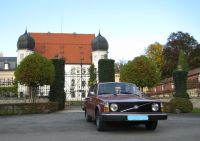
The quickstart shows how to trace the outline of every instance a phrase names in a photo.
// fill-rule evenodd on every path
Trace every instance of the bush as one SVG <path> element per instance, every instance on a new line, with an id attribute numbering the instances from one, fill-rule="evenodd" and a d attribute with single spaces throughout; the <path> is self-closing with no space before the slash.
<path id="1" fill-rule="evenodd" d="M 171 112 L 170 103 L 168 102 L 162 102 L 163 106 L 163 112 L 167 112 L 167 113 Z"/>
<path id="2" fill-rule="evenodd" d="M 99 82 L 114 82 L 115 80 L 115 78 L 114 74 L 115 76 L 114 63 L 115 61 L 111 59 L 100 59 L 98 63 L 98 68 L 99 78 Z"/>
<path id="3" fill-rule="evenodd" d="M 24 103 L 8 104 L 0 104 L 0 115 L 14 115 L 19 114 L 17 115 L 26 114 L 32 114 L 47 113 L 54 112 L 58 110 L 58 103 L 54 102 L 49 102 L 47 103 Z"/>
<path id="4" fill-rule="evenodd" d="M 171 110 L 171 112 L 179 113 L 177 112 L 187 113 L 192 112 L 193 108 L 193 104 L 192 103 L 189 99 L 185 98 L 174 97 L 170 102 Z"/>

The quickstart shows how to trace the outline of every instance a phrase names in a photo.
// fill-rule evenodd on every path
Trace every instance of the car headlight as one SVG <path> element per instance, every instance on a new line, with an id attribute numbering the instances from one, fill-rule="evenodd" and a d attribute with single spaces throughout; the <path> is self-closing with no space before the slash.
<path id="1" fill-rule="evenodd" d="M 159 109 L 159 105 L 157 103 L 153 103 L 152 106 L 152 110 L 154 111 L 158 111 Z"/>
<path id="2" fill-rule="evenodd" d="M 111 111 L 115 112 L 116 111 L 118 110 L 118 105 L 114 103 L 113 102 L 110 106 Z"/>

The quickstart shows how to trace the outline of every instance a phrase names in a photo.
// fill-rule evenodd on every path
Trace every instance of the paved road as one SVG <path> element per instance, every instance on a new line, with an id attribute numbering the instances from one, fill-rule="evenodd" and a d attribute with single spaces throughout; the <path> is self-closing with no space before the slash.
<path id="1" fill-rule="evenodd" d="M 0 116 L 0 141 L 198 141 L 200 138 L 200 114 L 183 114 L 177 115 L 175 114 L 169 115 L 169 119 L 166 121 L 160 121 L 158 128 L 154 131 L 146 131 L 144 126 L 133 126 L 118 125 L 114 127 L 109 127 L 108 131 L 104 132 L 97 132 L 94 123 L 86 123 L 84 117 L 84 113 L 79 111 L 77 108 L 72 108 L 72 110 L 68 110 L 60 112 L 48 114 L 29 115 L 11 116 Z"/>

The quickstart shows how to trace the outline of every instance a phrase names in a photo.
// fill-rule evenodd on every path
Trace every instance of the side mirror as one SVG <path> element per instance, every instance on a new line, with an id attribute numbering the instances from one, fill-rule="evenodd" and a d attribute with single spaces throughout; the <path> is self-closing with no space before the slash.
<path id="1" fill-rule="evenodd" d="M 95 92 L 90 92 L 89 94 L 92 96 L 96 95 L 95 94 Z"/>

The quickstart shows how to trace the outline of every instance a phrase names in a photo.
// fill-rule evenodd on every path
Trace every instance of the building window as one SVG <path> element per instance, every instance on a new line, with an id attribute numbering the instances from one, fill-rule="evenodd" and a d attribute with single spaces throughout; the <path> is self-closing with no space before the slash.
<path id="1" fill-rule="evenodd" d="M 71 74 L 74 75 L 75 74 L 75 70 L 76 70 L 74 66 L 71 70 Z"/>
<path id="2" fill-rule="evenodd" d="M 21 61 L 24 57 L 24 54 L 20 54 L 20 59 Z"/>
<path id="3" fill-rule="evenodd" d="M 86 74 L 86 69 L 84 67 L 82 70 L 82 74 Z"/>
<path id="4" fill-rule="evenodd" d="M 108 55 L 106 54 L 104 54 L 104 59 L 108 59 Z"/>
<path id="5" fill-rule="evenodd" d="M 97 56 L 95 55 L 93 59 L 95 61 L 97 61 Z"/>
<path id="6" fill-rule="evenodd" d="M 171 83 L 171 88 L 174 89 L 174 85 L 175 84 Z"/>
<path id="7" fill-rule="evenodd" d="M 9 63 L 5 63 L 4 65 L 4 69 L 7 70 L 9 69 Z"/>
<path id="8" fill-rule="evenodd" d="M 75 86 L 75 80 L 73 78 L 71 81 L 71 86 Z"/>
<path id="9" fill-rule="evenodd" d="M 200 82 L 200 73 L 198 76 L 198 82 Z"/>

